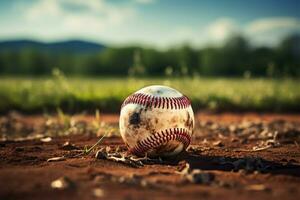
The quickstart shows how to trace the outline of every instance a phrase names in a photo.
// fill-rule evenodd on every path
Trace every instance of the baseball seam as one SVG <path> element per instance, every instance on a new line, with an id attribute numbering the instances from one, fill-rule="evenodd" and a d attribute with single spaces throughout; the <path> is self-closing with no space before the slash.
<path id="1" fill-rule="evenodd" d="M 160 132 L 158 132 L 148 137 L 143 140 L 138 142 L 133 148 L 129 149 L 129 152 L 134 154 L 141 155 L 145 154 L 145 153 L 151 149 L 158 147 L 163 144 L 167 143 L 167 142 L 172 140 L 176 140 L 180 142 L 184 145 L 184 149 L 186 149 L 189 145 L 191 140 L 191 136 L 188 134 L 188 130 L 184 128 L 173 128 L 171 129 L 167 129 Z"/>
<path id="2" fill-rule="evenodd" d="M 163 108 L 170 109 L 182 109 L 186 108 L 191 105 L 190 100 L 185 96 L 184 95 L 180 97 L 156 97 L 151 95 L 139 93 L 135 93 L 126 98 L 126 99 L 122 105 L 121 108 L 128 104 L 140 104 L 140 105 L 152 108 L 160 108 L 165 109 Z"/>

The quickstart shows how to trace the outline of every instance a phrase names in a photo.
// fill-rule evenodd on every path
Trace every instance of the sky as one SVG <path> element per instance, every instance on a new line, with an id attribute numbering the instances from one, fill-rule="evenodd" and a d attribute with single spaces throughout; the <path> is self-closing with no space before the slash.
<path id="1" fill-rule="evenodd" d="M 186 43 L 198 47 L 209 45 L 220 45 L 229 37 L 235 34 L 240 34 L 248 38 L 251 44 L 273 46 L 278 44 L 281 39 L 291 34 L 300 33 L 300 0 L 253 0 L 249 1 L 235 0 L 214 1 L 210 0 L 0 0 L 0 40 L 27 39 L 32 39 L 47 42 L 75 39 L 79 39 L 113 45 L 129 45 L 133 44 L 153 46 L 163 48 Z"/>

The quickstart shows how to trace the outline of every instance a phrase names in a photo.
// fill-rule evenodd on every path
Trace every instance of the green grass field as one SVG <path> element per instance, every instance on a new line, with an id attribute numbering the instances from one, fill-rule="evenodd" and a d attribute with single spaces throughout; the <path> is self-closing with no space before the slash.
<path id="1" fill-rule="evenodd" d="M 77 112 L 86 111 L 94 111 L 97 107 L 100 111 L 111 112 L 118 112 L 121 104 L 125 97 L 136 90 L 142 87 L 153 84 L 161 84 L 173 87 L 177 89 L 186 95 L 192 100 L 193 108 L 197 110 L 203 109 L 229 111 L 264 111 L 287 112 L 300 112 L 300 80 L 284 79 L 277 80 L 267 79 L 249 79 L 207 78 L 175 78 L 171 79 L 157 78 L 68 78 L 57 74 L 54 78 L 22 78 L 0 77 L 0 112 L 6 112 L 12 110 L 16 110 L 29 113 L 36 112 L 49 112 L 61 108 L 66 111 Z"/>

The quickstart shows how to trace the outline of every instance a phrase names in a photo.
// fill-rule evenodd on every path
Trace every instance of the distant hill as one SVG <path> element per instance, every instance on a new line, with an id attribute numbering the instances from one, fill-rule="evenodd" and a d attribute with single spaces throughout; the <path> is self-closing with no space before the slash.
<path id="1" fill-rule="evenodd" d="M 63 52 L 72 53 L 93 53 L 98 52 L 106 48 L 104 45 L 96 43 L 78 40 L 73 40 L 57 42 L 47 43 L 30 40 L 11 40 L 9 41 L 0 41 L 0 51 L 7 50 L 11 51 L 15 51 L 17 52 L 27 48 L 35 49 L 39 51 L 43 51 L 51 53 L 65 53 Z"/>

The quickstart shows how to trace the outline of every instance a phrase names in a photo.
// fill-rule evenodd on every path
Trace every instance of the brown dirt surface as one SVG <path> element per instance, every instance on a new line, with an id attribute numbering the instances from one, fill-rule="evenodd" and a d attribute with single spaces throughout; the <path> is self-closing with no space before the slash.
<path id="1" fill-rule="evenodd" d="M 4 116 L 0 116 L 0 199 L 129 199 L 252 199 L 300 199 L 299 187 L 300 183 L 300 114 L 269 114 L 247 113 L 240 114 L 230 113 L 215 114 L 209 113 L 198 113 L 192 144 L 187 151 L 176 157 L 167 159 L 134 158 L 126 153 L 126 149 L 118 133 L 118 115 L 104 115 L 99 117 L 82 115 L 70 116 L 66 115 L 58 116 L 25 116 L 14 112 Z M 86 146 L 91 147 L 103 134 L 109 132 L 106 138 L 88 155 L 82 151 Z"/>

